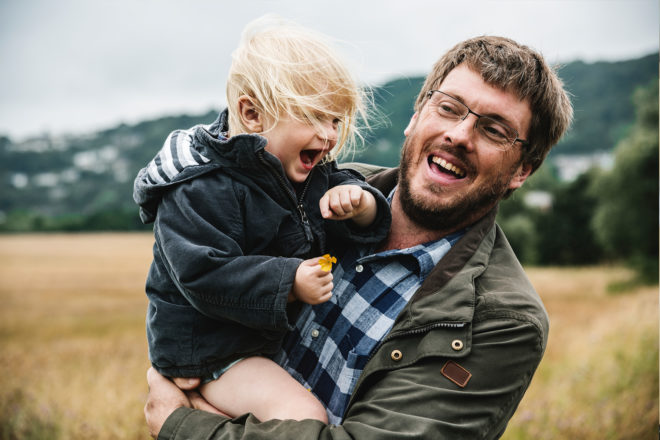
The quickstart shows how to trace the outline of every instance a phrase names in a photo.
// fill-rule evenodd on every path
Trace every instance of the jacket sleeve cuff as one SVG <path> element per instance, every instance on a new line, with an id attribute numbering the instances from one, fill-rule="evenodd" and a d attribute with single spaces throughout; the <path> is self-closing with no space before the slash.
<path id="1" fill-rule="evenodd" d="M 193 409 L 185 407 L 180 407 L 173 412 L 166 420 L 162 427 L 158 436 L 158 440 L 168 440 L 187 439 L 193 433 L 200 438 L 207 438 L 202 433 L 212 433 L 221 425 L 225 423 L 228 419 L 222 416 L 203 411 Z"/>
<path id="2" fill-rule="evenodd" d="M 303 260 L 296 258 L 287 258 L 285 261 L 280 282 L 275 306 L 275 310 L 281 310 L 285 312 L 283 316 L 278 315 L 278 320 L 272 324 L 277 327 L 279 322 L 286 322 L 287 326 L 286 330 L 290 331 L 294 329 L 297 317 L 300 309 L 297 305 L 298 301 L 291 302 L 290 304 L 288 300 L 289 294 L 292 290 L 298 268 Z"/>
<path id="3" fill-rule="evenodd" d="M 372 223 L 365 227 L 358 226 L 350 220 L 338 221 L 329 220 L 325 222 L 329 234 L 343 241 L 365 244 L 379 243 L 387 237 L 391 222 L 391 217 L 390 206 L 384 195 L 378 190 L 363 182 L 349 182 L 355 184 L 370 192 L 375 198 L 377 206 L 377 212 L 376 217 Z"/>

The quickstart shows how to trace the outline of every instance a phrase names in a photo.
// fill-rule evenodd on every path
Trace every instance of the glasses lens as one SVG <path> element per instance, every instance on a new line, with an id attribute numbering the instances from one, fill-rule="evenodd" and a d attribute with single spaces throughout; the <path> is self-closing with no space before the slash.
<path id="1" fill-rule="evenodd" d="M 439 116 L 448 119 L 455 120 L 463 118 L 468 112 L 468 108 L 459 101 L 441 92 L 432 94 L 430 104 L 437 109 Z"/>
<path id="2" fill-rule="evenodd" d="M 477 120 L 477 129 L 482 138 L 493 146 L 502 149 L 506 149 L 513 145 L 517 136 L 516 131 L 510 127 L 498 121 L 488 117 L 482 116 Z"/>

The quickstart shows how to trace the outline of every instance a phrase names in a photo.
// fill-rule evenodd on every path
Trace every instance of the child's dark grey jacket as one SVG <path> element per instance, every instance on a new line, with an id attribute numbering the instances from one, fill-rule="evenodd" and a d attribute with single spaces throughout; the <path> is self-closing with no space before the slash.
<path id="1" fill-rule="evenodd" d="M 336 244 L 348 240 L 360 243 L 379 242 L 386 236 L 390 222 L 389 206 L 381 193 L 366 184 L 360 174 L 347 170 L 338 170 L 334 162 L 316 166 L 304 184 L 295 190 L 286 177 L 279 160 L 265 150 L 266 139 L 257 135 L 239 135 L 226 139 L 217 139 L 219 134 L 227 131 L 225 110 L 212 125 L 172 132 L 159 154 L 136 176 L 133 199 L 140 205 L 140 216 L 144 223 L 154 222 L 154 257 L 146 284 L 148 298 L 147 329 L 150 359 L 156 369 L 167 376 L 180 377 L 208 376 L 235 359 L 254 354 L 270 355 L 276 352 L 284 335 L 295 322 L 293 307 L 286 302 L 301 260 L 321 255 Z M 357 184 L 373 193 L 378 201 L 378 218 L 368 229 L 358 229 L 349 222 L 323 220 L 317 203 L 327 189 L 340 184 Z"/>

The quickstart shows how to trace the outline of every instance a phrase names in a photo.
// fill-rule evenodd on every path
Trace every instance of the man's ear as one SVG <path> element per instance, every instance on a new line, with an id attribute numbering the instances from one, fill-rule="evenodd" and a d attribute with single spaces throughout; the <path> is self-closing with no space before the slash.
<path id="1" fill-rule="evenodd" d="M 408 125 L 404 130 L 404 135 L 407 137 L 412 129 L 412 128 L 414 125 L 417 118 L 418 114 L 416 111 L 411 118 Z"/>
<path id="2" fill-rule="evenodd" d="M 522 186 L 533 170 L 531 164 L 521 163 L 516 171 L 509 184 L 509 189 L 516 189 Z"/>
<path id="3" fill-rule="evenodd" d="M 251 98 L 243 94 L 238 100 L 238 108 L 239 116 L 243 124 L 250 133 L 260 133 L 264 131 L 262 115 L 253 103 Z"/>

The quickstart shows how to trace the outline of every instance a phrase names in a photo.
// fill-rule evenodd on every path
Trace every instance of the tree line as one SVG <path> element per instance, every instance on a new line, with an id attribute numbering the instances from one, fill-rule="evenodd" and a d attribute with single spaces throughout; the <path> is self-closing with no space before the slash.
<path id="1" fill-rule="evenodd" d="M 523 263 L 542 265 L 583 265 L 607 262 L 624 262 L 637 271 L 640 281 L 658 283 L 658 241 L 659 219 L 658 168 L 659 160 L 658 129 L 658 80 L 654 79 L 648 86 L 637 89 L 633 97 L 635 119 L 627 135 L 619 141 L 614 151 L 614 167 L 610 170 L 592 169 L 571 182 L 560 183 L 553 175 L 551 168 L 545 166 L 523 186 L 526 190 L 543 189 L 549 191 L 553 200 L 551 208 L 546 210 L 531 208 L 523 203 L 524 190 L 502 203 L 497 219 Z"/>
<path id="2" fill-rule="evenodd" d="M 610 63 L 569 63 L 558 70 L 573 98 L 576 116 L 574 125 L 565 137 L 553 150 L 543 166 L 512 197 L 501 204 L 498 220 L 523 263 L 532 265 L 581 265 L 623 260 L 635 268 L 643 279 L 657 281 L 658 263 L 658 53 L 637 59 Z M 141 225 L 132 196 L 132 179 L 160 148 L 165 137 L 170 131 L 212 121 L 218 113 L 216 109 L 203 114 L 172 116 L 143 122 L 130 126 L 123 124 L 97 133 L 60 139 L 49 136 L 17 144 L 0 135 L 0 232 L 101 231 L 150 230 L 151 226 Z M 380 113 L 366 133 L 364 148 L 344 160 L 391 166 L 398 164 L 404 129 L 412 113 L 412 105 L 423 81 L 422 77 L 396 79 L 373 89 L 373 101 Z M 569 182 L 561 181 L 552 157 L 557 153 L 574 154 L 613 150 L 615 157 L 614 169 L 605 171 L 594 169 Z M 536 190 L 549 192 L 552 205 L 546 209 L 530 207 L 525 202 L 526 194 Z M 56 184 L 47 185 L 48 178 L 59 179 Z"/>

